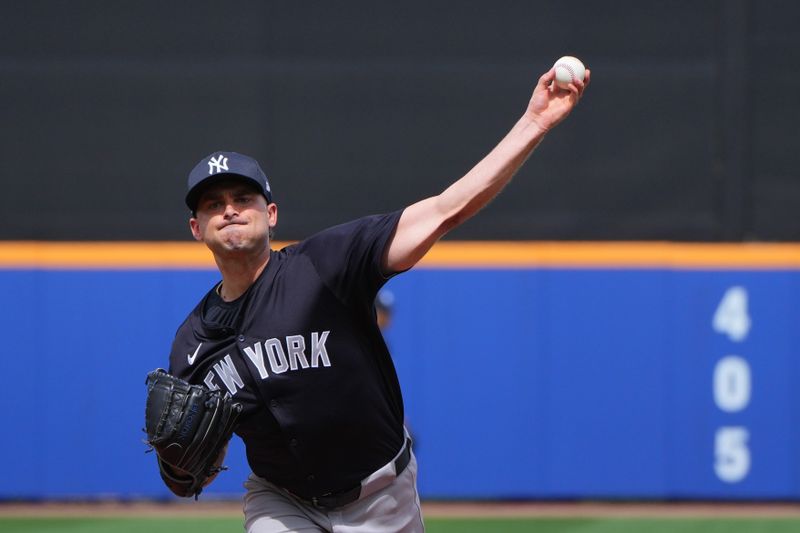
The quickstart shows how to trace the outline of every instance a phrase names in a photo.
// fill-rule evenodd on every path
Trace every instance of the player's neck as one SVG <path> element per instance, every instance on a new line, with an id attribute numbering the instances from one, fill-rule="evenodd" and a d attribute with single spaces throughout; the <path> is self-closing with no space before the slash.
<path id="1" fill-rule="evenodd" d="M 249 258 L 224 259 L 215 255 L 216 262 L 222 276 L 222 283 L 218 288 L 218 292 L 224 301 L 232 301 L 240 297 L 256 280 L 261 274 L 266 267 L 269 261 L 269 249 L 267 248 L 266 253 L 255 257 Z"/>

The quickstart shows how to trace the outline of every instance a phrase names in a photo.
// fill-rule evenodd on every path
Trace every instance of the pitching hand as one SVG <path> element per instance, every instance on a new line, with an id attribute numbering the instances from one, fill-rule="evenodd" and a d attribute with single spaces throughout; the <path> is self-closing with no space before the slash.
<path id="1" fill-rule="evenodd" d="M 535 123 L 545 132 L 550 130 L 564 119 L 578 103 L 590 81 L 590 70 L 586 69 L 584 82 L 579 81 L 569 84 L 568 89 L 561 89 L 554 84 L 555 69 L 551 68 L 548 72 L 540 77 L 534 91 L 525 114 L 527 118 Z"/>

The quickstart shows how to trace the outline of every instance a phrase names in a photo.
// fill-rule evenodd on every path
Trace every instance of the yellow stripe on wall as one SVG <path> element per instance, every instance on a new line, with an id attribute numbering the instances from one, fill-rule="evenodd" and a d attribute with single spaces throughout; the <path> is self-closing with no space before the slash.
<path id="1" fill-rule="evenodd" d="M 431 267 L 451 267 L 455 266 L 488 267 L 643 268 L 724 269 L 800 269 L 800 244 L 768 244 L 764 243 L 732 244 L 716 244 L 643 242 L 493 242 L 439 243 L 426 257 L 424 264 Z"/>
<path id="2" fill-rule="evenodd" d="M 213 268 L 215 264 L 209 251 L 201 244 L 186 242 L 42 242 L 25 241 L 27 242 L 0 242 L 0 266 L 4 268 L 90 269 L 95 268 L 137 269 L 142 268 L 154 269 L 169 268 Z"/>
<path id="3" fill-rule="evenodd" d="M 800 244 L 747 243 L 743 244 L 717 244 L 646 242 L 511 242 L 485 241 L 456 242 L 445 241 L 436 244 L 419 265 L 428 268 L 659 268 L 690 269 L 800 269 Z M 209 251 L 201 243 L 187 242 L 74 242 L 0 241 L 0 268 L 9 269 L 214 269 L 215 264 Z M 278 249 L 290 243 L 274 241 L 273 248 Z"/>

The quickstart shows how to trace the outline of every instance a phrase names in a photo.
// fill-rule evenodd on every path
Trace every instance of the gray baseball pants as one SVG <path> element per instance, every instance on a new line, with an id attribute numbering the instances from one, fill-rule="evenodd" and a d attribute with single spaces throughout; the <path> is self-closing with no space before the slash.
<path id="1" fill-rule="evenodd" d="M 244 500 L 245 530 L 250 533 L 315 532 L 344 533 L 423 533 L 424 529 L 419 498 L 416 485 L 417 463 L 412 451 L 409 464 L 399 477 L 395 475 L 393 461 L 386 465 L 361 482 L 361 496 L 354 502 L 334 510 L 323 510 L 295 497 L 286 491 L 264 479 L 251 474 L 244 486 L 247 490 Z"/>

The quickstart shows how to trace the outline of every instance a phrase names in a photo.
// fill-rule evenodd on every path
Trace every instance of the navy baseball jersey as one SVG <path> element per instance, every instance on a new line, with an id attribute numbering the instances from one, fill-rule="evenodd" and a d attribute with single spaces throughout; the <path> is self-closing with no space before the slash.
<path id="1" fill-rule="evenodd" d="M 299 243 L 271 253 L 267 265 L 255 283 L 236 301 L 224 302 L 213 287 L 179 327 L 170 354 L 170 373 L 187 381 L 226 391 L 245 406 L 236 432 L 245 442 L 248 461 L 254 473 L 306 499 L 350 488 L 395 457 L 404 442 L 402 397 L 394 366 L 375 319 L 373 301 L 378 290 L 388 279 L 381 269 L 381 258 L 402 212 L 370 216 L 323 231 Z"/>

